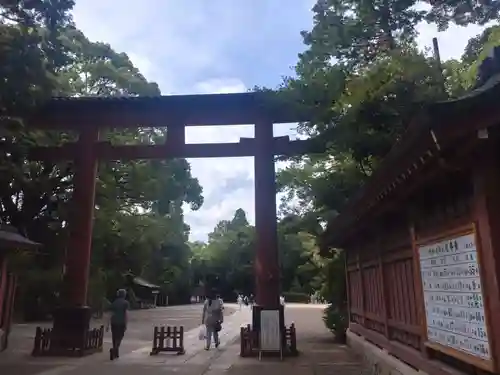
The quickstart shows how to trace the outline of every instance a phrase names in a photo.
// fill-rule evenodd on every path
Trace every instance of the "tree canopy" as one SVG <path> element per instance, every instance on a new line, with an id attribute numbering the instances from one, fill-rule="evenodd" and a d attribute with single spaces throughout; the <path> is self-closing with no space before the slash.
<path id="1" fill-rule="evenodd" d="M 90 305 L 98 305 L 100 301 L 125 283 L 127 274 L 147 277 L 164 287 L 173 299 L 189 300 L 189 228 L 184 221 L 182 206 L 187 203 L 196 211 L 203 203 L 202 188 L 191 174 L 189 163 L 184 159 L 151 161 L 101 162 L 98 173 L 89 301 Z M 90 41 L 73 25 L 69 13 L 74 3 L 70 1 L 33 1 L 1 6 L 0 50 L 2 75 L 5 83 L 0 89 L 0 107 L 3 113 L 19 113 L 53 96 L 151 96 L 160 95 L 158 84 L 148 81 L 133 64 L 125 53 L 117 53 L 108 44 Z M 3 127 L 1 157 L 0 217 L 3 223 L 11 224 L 28 237 L 43 244 L 43 249 L 35 255 L 18 254 L 17 261 L 30 266 L 20 271 L 20 305 L 26 313 L 43 314 L 55 304 L 60 286 L 68 236 L 68 214 L 73 185 L 73 164 L 70 160 L 55 163 L 26 161 L 27 147 L 38 145 L 56 145 L 75 140 L 77 136 L 71 132 L 35 131 L 23 128 L 22 122 L 15 118 L 2 117 Z M 164 142 L 167 132 L 163 129 L 146 128 L 119 130 L 110 128 L 103 130 L 101 137 L 115 144 L 151 144 Z"/>
<path id="2" fill-rule="evenodd" d="M 318 0 L 313 8 L 314 22 L 311 30 L 301 32 L 306 48 L 299 56 L 294 75 L 285 79 L 280 90 L 285 94 L 301 98 L 312 110 L 314 119 L 299 126 L 299 133 L 310 137 L 327 152 L 291 159 L 291 165 L 278 174 L 278 187 L 286 195 L 281 207 L 285 210 L 290 197 L 295 196 L 303 213 L 315 212 L 320 221 L 337 214 L 354 192 L 362 186 L 403 133 L 412 118 L 425 104 L 461 95 L 474 86 L 478 66 L 492 47 L 500 42 L 499 26 L 493 25 L 469 41 L 461 58 L 441 62 L 443 70 L 434 58 L 418 48 L 416 24 L 421 21 L 435 23 L 444 30 L 452 23 L 463 25 L 472 23 L 481 25 L 496 19 L 498 4 L 489 3 L 473 6 L 465 2 L 433 1 L 426 7 L 416 7 L 416 1 L 386 0 L 368 2 L 355 0 L 341 2 L 334 0 Z"/>
<path id="3" fill-rule="evenodd" d="M 234 300 L 238 292 L 247 295 L 254 294 L 255 227 L 248 223 L 244 210 L 238 209 L 231 220 L 223 220 L 219 222 L 208 236 L 207 243 L 196 242 L 191 244 L 192 255 L 191 262 L 194 283 L 217 289 L 223 297 Z M 278 228 L 280 257 L 281 261 L 281 287 L 283 292 L 301 294 L 306 298 L 315 291 L 321 288 L 322 275 L 320 271 L 322 267 L 322 261 L 319 255 L 314 236 L 303 231 L 296 216 L 290 215 L 280 220 Z"/>

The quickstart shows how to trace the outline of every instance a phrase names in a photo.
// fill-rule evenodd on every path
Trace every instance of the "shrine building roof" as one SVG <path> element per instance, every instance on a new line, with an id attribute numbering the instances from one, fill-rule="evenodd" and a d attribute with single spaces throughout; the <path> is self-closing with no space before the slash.
<path id="1" fill-rule="evenodd" d="M 0 225 L 0 250 L 30 249 L 36 248 L 42 245 L 32 241 L 18 233 L 18 231 L 14 227 L 6 225 Z"/>

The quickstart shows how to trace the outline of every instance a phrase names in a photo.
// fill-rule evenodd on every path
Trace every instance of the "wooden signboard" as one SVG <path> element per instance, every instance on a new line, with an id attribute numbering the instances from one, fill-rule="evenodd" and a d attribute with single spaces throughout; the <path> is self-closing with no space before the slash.
<path id="1" fill-rule="evenodd" d="M 473 230 L 428 243 L 417 245 L 427 329 L 427 346 L 484 369 L 492 369 L 492 360 L 488 335 L 487 321 L 483 299 L 481 278 L 475 234 Z"/>
<path id="2" fill-rule="evenodd" d="M 282 356 L 282 345 L 280 323 L 279 314 L 279 310 L 263 310 L 262 309 L 260 319 L 259 351 L 259 358 L 263 352 L 279 352 Z"/>

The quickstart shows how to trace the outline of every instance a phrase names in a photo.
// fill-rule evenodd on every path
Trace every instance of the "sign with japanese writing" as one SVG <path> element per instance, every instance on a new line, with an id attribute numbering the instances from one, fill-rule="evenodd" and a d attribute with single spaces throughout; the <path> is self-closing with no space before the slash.
<path id="1" fill-rule="evenodd" d="M 260 314 L 261 321 L 260 334 L 260 351 L 274 351 L 279 352 L 281 349 L 281 334 L 279 318 L 279 310 L 262 310 Z"/>
<path id="2" fill-rule="evenodd" d="M 433 342 L 480 358 L 491 359 L 488 337 L 478 261 L 474 234 L 472 233 L 418 247 L 423 294 L 427 324 L 427 333 L 429 342 Z"/>

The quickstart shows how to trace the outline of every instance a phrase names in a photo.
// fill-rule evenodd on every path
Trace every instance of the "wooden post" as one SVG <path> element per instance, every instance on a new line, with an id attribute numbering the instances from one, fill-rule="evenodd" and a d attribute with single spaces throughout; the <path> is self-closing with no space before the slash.
<path id="1" fill-rule="evenodd" d="M 361 302 L 362 306 L 361 305 L 362 315 L 362 325 L 365 326 L 365 319 L 366 315 L 365 306 L 365 300 L 364 281 L 363 270 L 363 266 L 360 259 L 360 255 L 358 251 L 357 258 L 357 266 L 359 271 L 360 279 Z"/>
<path id="2" fill-rule="evenodd" d="M 8 340 L 11 328 L 13 312 L 14 312 L 14 307 L 15 293 L 17 286 L 17 278 L 15 274 L 9 273 L 7 277 L 7 284 L 4 303 L 4 312 L 2 320 L 3 329 L 5 333 L 4 342 L 4 347 L 0 349 L 5 350 L 8 345 Z"/>
<path id="3" fill-rule="evenodd" d="M 255 210 L 256 244 L 255 272 L 256 278 L 256 302 L 260 307 L 279 308 L 280 280 L 280 269 L 278 249 L 276 208 L 276 195 L 273 141 L 273 122 L 263 121 L 255 124 L 255 158 L 254 162 L 255 176 Z"/>
<path id="4" fill-rule="evenodd" d="M 97 161 L 94 144 L 98 141 L 98 128 L 88 126 L 81 131 L 77 146 L 78 150 L 75 160 L 74 186 L 72 200 L 72 213 L 70 225 L 70 236 L 66 262 L 65 277 L 65 288 L 64 303 L 69 307 L 82 307 L 86 305 L 91 249 L 94 208 L 95 184 L 97 173 Z"/>
<path id="5" fill-rule="evenodd" d="M 350 291 L 351 293 L 350 284 L 350 279 L 348 263 L 348 255 L 347 250 L 340 250 L 344 252 L 343 256 L 344 256 L 345 277 L 346 293 L 347 310 L 348 326 L 349 326 L 352 320 L 351 317 L 351 298 Z"/>
<path id="6" fill-rule="evenodd" d="M 412 223 L 409 228 L 411 238 L 412 248 L 413 265 L 414 273 L 414 280 L 415 300 L 417 307 L 417 313 L 419 322 L 420 334 L 420 349 L 423 356 L 427 358 L 428 354 L 427 347 L 424 345 L 427 340 L 427 319 L 425 309 L 425 305 L 422 286 L 421 270 L 420 266 L 420 262 L 417 243 L 417 239 L 414 224 Z"/>
<path id="7" fill-rule="evenodd" d="M 387 290 L 386 283 L 386 279 L 384 275 L 384 264 L 382 255 L 382 251 L 380 247 L 381 245 L 380 239 L 377 243 L 377 249 L 378 257 L 377 255 L 381 287 L 383 306 L 384 332 L 387 339 L 390 339 L 389 324 L 388 309 L 389 303 Z"/>
<path id="8" fill-rule="evenodd" d="M 436 66 L 439 76 L 443 96 L 448 97 L 446 90 L 445 81 L 440 55 L 438 40 L 435 36 L 432 40 L 433 44 L 433 52 L 434 58 L 436 62 Z"/>
<path id="9" fill-rule="evenodd" d="M 487 326 L 490 344 L 490 351 L 496 373 L 500 370 L 500 322 L 492 317 L 500 310 L 500 291 L 498 279 L 500 275 L 500 233 L 498 229 L 500 225 L 500 166 L 498 152 L 494 144 L 490 144 L 490 140 L 484 140 L 485 145 L 477 158 L 473 168 L 474 195 L 473 206 L 474 215 L 477 225 L 478 253 L 480 249 L 480 265 L 482 279 L 485 284 L 482 286 Z"/>
<path id="10" fill-rule="evenodd" d="M 185 126 L 184 124 L 179 123 L 177 124 L 172 124 L 171 126 L 167 126 L 167 136 L 166 147 L 171 148 L 182 150 L 184 148 L 186 135 Z"/>
<path id="11" fill-rule="evenodd" d="M 180 334 L 179 341 L 179 348 L 182 353 L 184 353 L 184 326 L 181 326 L 179 336 Z"/>
<path id="12" fill-rule="evenodd" d="M 6 314 L 6 310 L 8 309 L 7 298 L 7 256 L 0 256 L 0 328 L 4 328 L 3 325 L 3 315 Z M 2 349 L 0 346 L 0 350 Z"/>

